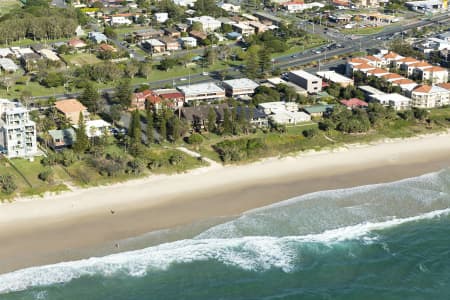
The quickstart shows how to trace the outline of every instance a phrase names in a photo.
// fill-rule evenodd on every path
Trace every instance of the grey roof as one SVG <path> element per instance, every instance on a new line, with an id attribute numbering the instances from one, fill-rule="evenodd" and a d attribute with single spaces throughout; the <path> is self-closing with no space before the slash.
<path id="1" fill-rule="evenodd" d="M 315 113 L 323 113 L 328 111 L 332 109 L 333 109 L 333 105 L 312 105 L 314 106 L 304 107 L 304 109 L 308 114 Z"/>
<path id="2" fill-rule="evenodd" d="M 261 109 L 259 109 L 255 107 L 250 108 L 247 106 L 238 106 L 236 109 L 237 114 L 240 114 L 242 110 L 243 112 L 243 114 L 247 117 L 245 118 L 249 118 L 249 114 L 251 110 L 252 111 L 253 117 L 253 119 L 262 119 L 267 118 L 267 116 L 265 112 Z"/>
<path id="3" fill-rule="evenodd" d="M 181 115 L 186 119 L 191 122 L 196 121 L 200 121 L 207 120 L 210 108 L 211 107 L 213 108 L 216 114 L 218 119 L 221 120 L 223 119 L 224 110 L 228 108 L 229 108 L 227 104 L 219 104 L 215 105 L 204 105 L 193 107 L 185 107 L 181 108 Z"/>
<path id="4" fill-rule="evenodd" d="M 67 146 L 73 145 L 72 144 L 75 142 L 76 138 L 76 134 L 73 128 L 66 128 L 68 129 L 54 130 L 49 130 L 48 132 L 50 136 L 51 136 L 53 140 L 59 139 L 60 140 L 64 140 L 64 144 Z"/>

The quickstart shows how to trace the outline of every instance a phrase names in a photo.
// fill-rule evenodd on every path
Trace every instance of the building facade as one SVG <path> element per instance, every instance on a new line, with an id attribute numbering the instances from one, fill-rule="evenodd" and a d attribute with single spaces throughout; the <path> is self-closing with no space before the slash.
<path id="1" fill-rule="evenodd" d="M 322 89 L 322 79 L 314 75 L 302 70 L 295 70 L 297 71 L 292 71 L 288 73 L 289 82 L 290 81 L 300 86 L 305 89 L 308 93 L 313 94 L 319 93 Z"/>
<path id="2" fill-rule="evenodd" d="M 36 127 L 34 122 L 30 120 L 29 112 L 26 108 L 22 107 L 19 103 L 15 103 L 1 98 L 0 103 L 0 151 L 10 158 L 21 157 L 31 157 L 37 155 Z"/>

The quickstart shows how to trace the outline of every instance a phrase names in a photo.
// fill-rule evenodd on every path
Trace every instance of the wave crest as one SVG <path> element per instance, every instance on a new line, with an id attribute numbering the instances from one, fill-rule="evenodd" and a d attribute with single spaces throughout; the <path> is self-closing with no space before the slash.
<path id="1" fill-rule="evenodd" d="M 32 287 L 64 283 L 83 276 L 110 276 L 120 273 L 130 276 L 143 276 L 152 271 L 165 270 L 174 264 L 186 263 L 212 260 L 247 270 L 259 271 L 277 268 L 285 272 L 293 272 L 301 263 L 301 250 L 311 244 L 321 243 L 330 244 L 351 240 L 361 240 L 364 244 L 372 242 L 377 238 L 377 231 L 409 222 L 433 218 L 450 213 L 450 208 L 427 213 L 418 216 L 400 219 L 392 219 L 376 223 L 366 223 L 325 231 L 323 233 L 298 236 L 275 237 L 255 236 L 221 239 L 190 239 L 167 243 L 145 249 L 110 255 L 103 257 L 97 257 L 76 261 L 29 268 L 6 274 L 0 275 L 0 294 L 16 291 L 20 291 Z"/>

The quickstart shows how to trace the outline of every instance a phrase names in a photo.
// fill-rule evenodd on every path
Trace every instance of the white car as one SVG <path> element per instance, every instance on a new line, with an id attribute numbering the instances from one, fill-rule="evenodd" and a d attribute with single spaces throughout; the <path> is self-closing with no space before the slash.
<path id="1" fill-rule="evenodd" d="M 210 74 L 207 72 L 202 72 L 203 77 L 204 76 L 208 76 Z"/>
<path id="2" fill-rule="evenodd" d="M 184 78 L 180 78 L 180 81 L 186 81 L 188 79 Z"/>

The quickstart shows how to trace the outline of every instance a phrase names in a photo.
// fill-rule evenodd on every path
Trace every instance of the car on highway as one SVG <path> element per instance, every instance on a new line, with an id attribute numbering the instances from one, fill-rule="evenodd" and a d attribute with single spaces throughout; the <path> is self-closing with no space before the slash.
<path id="1" fill-rule="evenodd" d="M 201 73 L 203 74 L 201 75 L 205 76 L 209 76 L 209 73 L 205 71 Z"/>
<path id="2" fill-rule="evenodd" d="M 180 78 L 179 80 L 182 81 L 186 81 L 188 79 L 184 78 Z"/>
<path id="3" fill-rule="evenodd" d="M 297 58 L 297 55 L 293 54 L 295 55 L 291 55 L 291 58 Z"/>

